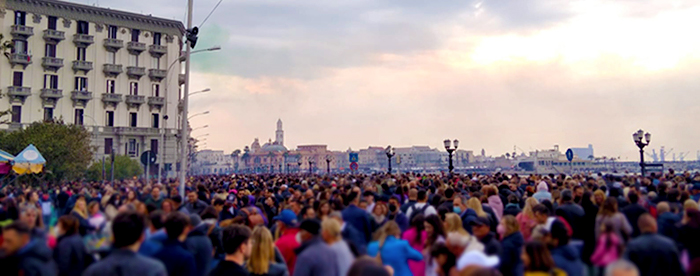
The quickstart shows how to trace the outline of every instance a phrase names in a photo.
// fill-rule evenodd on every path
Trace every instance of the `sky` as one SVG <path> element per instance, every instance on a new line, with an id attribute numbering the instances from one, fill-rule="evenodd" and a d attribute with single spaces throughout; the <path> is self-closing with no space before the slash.
<path id="1" fill-rule="evenodd" d="M 652 133 L 651 149 L 663 146 L 678 153 L 690 152 L 686 160 L 695 159 L 700 146 L 700 130 L 697 126 L 700 79 L 700 40 L 696 26 L 700 26 L 700 1 L 652 0 L 583 1 L 539 0 L 471 0 L 449 1 L 400 0 L 224 0 L 204 25 L 200 24 L 219 0 L 195 0 L 194 24 L 201 27 L 197 49 L 219 45 L 222 51 L 197 54 L 192 59 L 191 92 L 209 87 L 213 91 L 190 98 L 190 114 L 209 110 L 211 115 L 194 117 L 190 123 L 194 127 L 209 125 L 208 129 L 196 130 L 193 136 L 208 134 L 205 148 L 229 151 L 242 148 L 258 138 L 263 142 L 274 137 L 276 119 L 284 120 L 285 145 L 325 144 L 335 151 L 389 145 L 396 147 L 423 145 L 440 148 L 444 139 L 460 139 L 460 148 L 497 156 L 517 149 L 518 153 L 539 149 L 594 146 L 596 155 L 634 161 L 640 157 L 630 135 L 640 128 Z M 100 0 L 99 6 L 185 21 L 186 0 Z M 95 4 L 94 0 L 74 2 Z"/>

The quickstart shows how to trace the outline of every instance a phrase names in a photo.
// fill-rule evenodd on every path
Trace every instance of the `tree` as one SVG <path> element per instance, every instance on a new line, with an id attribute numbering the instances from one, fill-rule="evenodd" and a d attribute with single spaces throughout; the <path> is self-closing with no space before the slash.
<path id="1" fill-rule="evenodd" d="M 67 125 L 60 121 L 36 122 L 20 130 L 8 132 L 0 132 L 0 143 L 3 149 L 13 154 L 17 154 L 30 144 L 34 144 L 47 161 L 45 165 L 45 171 L 51 172 L 46 179 L 53 181 L 74 180 L 82 178 L 86 170 L 92 159 L 95 148 L 90 145 L 91 135 L 84 127 L 77 125 Z"/>
<path id="2" fill-rule="evenodd" d="M 116 155 L 114 165 L 115 171 L 114 176 L 115 180 L 122 180 L 139 176 L 143 173 L 143 169 L 139 161 L 130 158 L 130 157 L 123 155 Z M 102 174 L 103 164 L 101 160 L 93 163 L 89 168 L 87 174 L 88 181 L 102 181 Z M 110 181 L 111 173 L 111 160 L 106 159 L 104 164 L 105 174 L 105 179 Z"/>

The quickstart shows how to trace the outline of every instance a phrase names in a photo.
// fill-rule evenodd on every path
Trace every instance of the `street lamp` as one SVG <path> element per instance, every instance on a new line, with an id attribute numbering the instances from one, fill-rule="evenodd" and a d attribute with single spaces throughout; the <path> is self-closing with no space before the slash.
<path id="1" fill-rule="evenodd" d="M 385 149 L 385 153 L 388 159 L 388 174 L 391 174 L 392 169 L 391 164 L 391 159 L 395 154 L 394 150 L 390 145 Z"/>
<path id="2" fill-rule="evenodd" d="M 446 139 L 445 141 L 444 139 L 444 144 L 445 148 L 448 153 L 449 157 L 449 164 L 448 169 L 451 176 L 452 174 L 454 169 L 453 162 L 453 152 L 457 150 L 459 142 L 459 141 L 455 139 L 453 143 L 450 139 Z M 451 146 L 454 145 L 454 148 Z"/>
<path id="3" fill-rule="evenodd" d="M 188 116 L 188 120 L 189 120 L 197 116 L 204 115 L 206 115 L 210 113 L 210 111 L 207 111 L 199 113 L 193 115 L 189 117 Z"/>
<path id="4" fill-rule="evenodd" d="M 195 128 L 190 131 L 193 132 L 194 132 L 194 131 L 210 127 L 207 125 L 203 125 L 205 126 Z"/>
<path id="5" fill-rule="evenodd" d="M 327 155 L 325 160 L 327 164 L 327 174 L 330 175 L 330 162 L 332 161 L 332 157 L 329 155 Z"/>
<path id="6" fill-rule="evenodd" d="M 638 147 L 640 151 L 640 164 L 642 177 L 645 177 L 646 173 L 646 167 L 647 165 L 644 161 L 644 148 L 650 144 L 651 137 L 651 133 L 646 133 L 641 129 L 634 133 L 633 134 L 633 140 Z"/>
<path id="7" fill-rule="evenodd" d="M 199 135 L 193 138 L 197 139 L 201 137 L 205 137 L 209 136 L 209 133 L 204 134 L 200 135 Z"/>
<path id="8" fill-rule="evenodd" d="M 211 90 L 210 88 L 206 88 L 206 89 L 189 93 L 189 96 L 191 96 L 202 93 L 210 92 Z"/>

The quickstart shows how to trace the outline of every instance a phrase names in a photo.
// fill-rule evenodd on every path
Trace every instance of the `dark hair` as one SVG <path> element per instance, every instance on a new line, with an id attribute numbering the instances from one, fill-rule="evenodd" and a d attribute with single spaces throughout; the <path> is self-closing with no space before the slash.
<path id="1" fill-rule="evenodd" d="M 568 231 L 566 227 L 562 222 L 557 219 L 552 224 L 550 228 L 550 234 L 552 238 L 558 240 L 558 246 L 567 245 L 569 242 L 570 237 L 569 239 Z"/>
<path id="2" fill-rule="evenodd" d="M 427 199 L 427 192 L 424 190 L 419 190 L 417 196 L 417 200 L 419 201 L 423 201 Z"/>
<path id="3" fill-rule="evenodd" d="M 379 263 L 376 260 L 366 256 L 360 257 L 354 261 L 349 270 L 346 276 L 363 276 L 367 275 L 380 276 L 388 276 L 389 274 L 387 270 Z"/>
<path id="4" fill-rule="evenodd" d="M 435 243 L 440 236 L 445 237 L 444 225 L 440 219 L 437 215 L 430 215 L 425 218 L 425 222 L 429 224 L 433 227 L 433 231 L 432 235 L 428 236 L 428 238 L 426 242 L 426 246 L 430 246 Z"/>
<path id="5" fill-rule="evenodd" d="M 214 207 L 210 206 L 207 206 L 200 214 L 200 216 L 202 220 L 209 219 L 218 219 L 219 215 L 219 214 Z"/>
<path id="6" fill-rule="evenodd" d="M 449 199 L 453 197 L 455 192 L 454 191 L 452 188 L 447 188 L 444 192 L 445 197 Z"/>
<path id="7" fill-rule="evenodd" d="M 190 220 L 188 216 L 180 212 L 171 212 L 166 218 L 164 224 L 165 230 L 167 235 L 169 239 L 177 239 L 182 234 L 186 227 L 190 224 Z"/>
<path id="8" fill-rule="evenodd" d="M 560 197 L 561 195 L 561 201 L 564 202 L 569 202 L 573 200 L 573 193 L 571 190 L 567 189 L 566 189 L 562 191 Z"/>
<path id="9" fill-rule="evenodd" d="M 160 210 L 157 210 L 150 213 L 149 214 L 149 219 L 152 227 L 156 229 L 160 229 L 164 227 L 163 220 L 164 213 Z"/>
<path id="10" fill-rule="evenodd" d="M 225 227 L 222 231 L 222 239 L 224 251 L 227 255 L 236 253 L 242 244 L 247 242 L 251 236 L 251 230 L 247 226 L 235 224 Z"/>
<path id="11" fill-rule="evenodd" d="M 173 200 L 176 204 L 180 205 L 181 204 L 183 200 L 182 201 L 182 196 L 178 195 L 176 195 L 172 197 L 171 200 Z"/>
<path id="12" fill-rule="evenodd" d="M 75 216 L 71 215 L 64 215 L 60 217 L 59 216 L 58 223 L 64 231 L 64 236 L 69 236 L 79 232 L 79 222 L 77 218 Z"/>
<path id="13" fill-rule="evenodd" d="M 543 204 L 538 204 L 532 208 L 533 213 L 535 213 L 544 214 L 548 216 L 550 215 L 550 210 Z"/>
<path id="14" fill-rule="evenodd" d="M 549 272 L 556 267 L 553 259 L 549 251 L 544 243 L 537 241 L 530 241 L 525 244 L 524 252 L 526 253 L 529 258 L 530 262 L 527 268 L 526 266 L 526 271 L 536 271 Z"/>
<path id="15" fill-rule="evenodd" d="M 216 206 L 223 205 L 225 204 L 225 200 L 218 198 L 217 198 L 213 201 L 213 205 Z"/>
<path id="16" fill-rule="evenodd" d="M 21 221 L 14 221 L 14 222 L 8 225 L 3 228 L 3 232 L 10 230 L 15 230 L 18 234 L 27 235 L 31 232 L 31 230 L 27 224 Z"/>
<path id="17" fill-rule="evenodd" d="M 112 232 L 114 237 L 113 246 L 116 248 L 123 248 L 135 244 L 143 235 L 145 227 L 145 219 L 143 215 L 135 211 L 127 211 L 117 215 L 114 219 L 112 225 Z"/>
<path id="18" fill-rule="evenodd" d="M 517 196 L 512 194 L 507 197 L 508 203 L 519 203 L 519 200 Z"/>
<path id="19" fill-rule="evenodd" d="M 639 197 L 635 192 L 629 192 L 628 195 L 629 203 L 633 204 L 638 203 Z"/>
<path id="20" fill-rule="evenodd" d="M 352 202 L 356 199 L 358 198 L 359 194 L 357 192 L 353 191 L 348 194 L 346 199 L 348 204 Z"/>

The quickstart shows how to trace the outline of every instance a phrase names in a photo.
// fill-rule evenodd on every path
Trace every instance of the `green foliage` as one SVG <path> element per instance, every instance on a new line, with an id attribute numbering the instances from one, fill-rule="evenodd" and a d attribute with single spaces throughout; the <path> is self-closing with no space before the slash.
<path id="1" fill-rule="evenodd" d="M 117 155 L 115 158 L 114 168 L 115 166 L 115 175 L 114 173 L 115 180 L 122 180 L 139 176 L 144 172 L 140 163 L 140 162 L 124 155 Z M 103 165 L 102 160 L 100 160 L 92 164 L 89 168 L 87 174 L 87 179 L 91 181 L 102 181 L 102 173 Z M 110 180 L 111 174 L 111 160 L 107 159 L 106 158 L 104 167 L 106 180 Z"/>
<path id="2" fill-rule="evenodd" d="M 8 132 L 0 132 L 0 144 L 3 149 L 12 154 L 17 154 L 30 144 L 34 144 L 47 161 L 44 170 L 51 173 L 47 175 L 46 180 L 54 181 L 73 180 L 82 178 L 86 170 L 92 159 L 93 153 L 95 149 L 90 145 L 91 135 L 86 129 L 78 125 L 67 125 L 60 121 L 36 122 L 20 130 Z"/>

